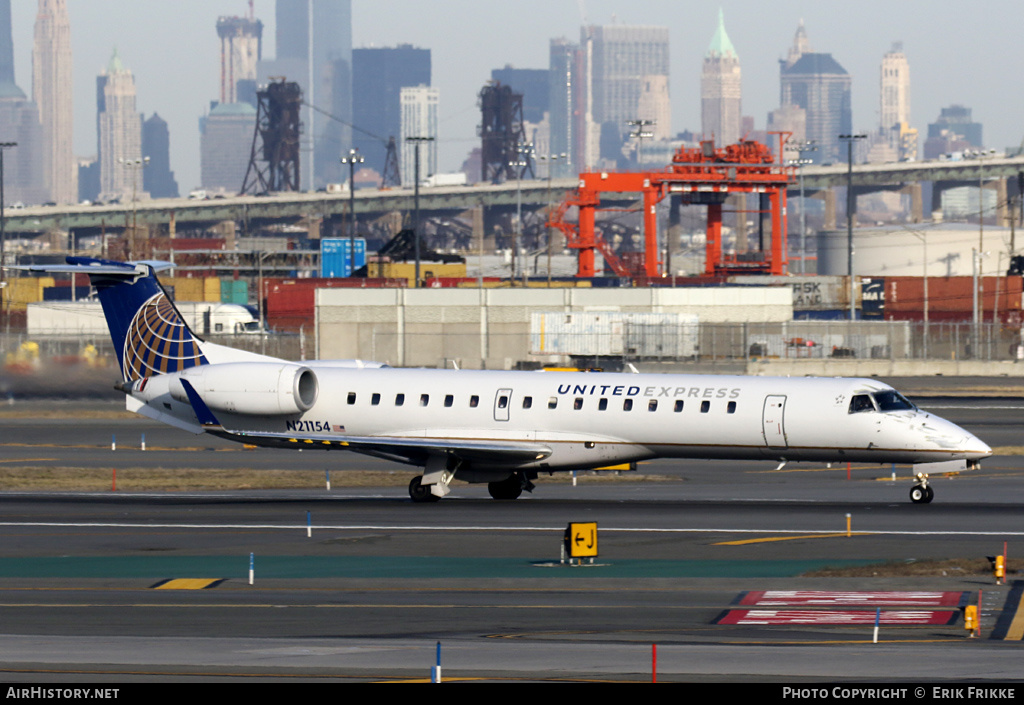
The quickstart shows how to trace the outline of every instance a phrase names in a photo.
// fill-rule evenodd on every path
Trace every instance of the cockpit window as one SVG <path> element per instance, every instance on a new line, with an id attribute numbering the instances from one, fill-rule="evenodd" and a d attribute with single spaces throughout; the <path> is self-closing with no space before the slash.
<path id="1" fill-rule="evenodd" d="M 859 394 L 852 397 L 849 408 L 849 413 L 854 414 L 852 413 L 870 412 L 876 410 L 870 396 L 867 394 Z"/>
<path id="2" fill-rule="evenodd" d="M 908 410 L 914 410 L 916 407 L 904 397 L 894 390 L 888 390 L 873 393 L 872 395 L 880 411 L 885 412 Z"/>

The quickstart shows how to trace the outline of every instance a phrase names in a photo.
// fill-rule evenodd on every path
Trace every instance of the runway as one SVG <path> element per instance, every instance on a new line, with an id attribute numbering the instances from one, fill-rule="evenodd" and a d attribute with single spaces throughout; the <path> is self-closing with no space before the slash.
<path id="1" fill-rule="evenodd" d="M 440 504 L 413 505 L 403 486 L 323 488 L 324 467 L 395 468 L 351 455 L 245 451 L 136 419 L 102 418 L 68 423 L 68 415 L 0 416 L 2 466 L 75 467 L 305 468 L 317 480 L 306 489 L 189 492 L 3 492 L 0 496 L 0 673 L 9 682 L 317 681 L 427 680 L 440 648 L 445 681 L 676 681 L 743 682 L 900 681 L 924 686 L 966 680 L 1020 680 L 1020 637 L 1012 637 L 1023 588 L 1014 573 L 1004 587 L 972 568 L 1008 544 L 1011 570 L 1024 547 L 1024 458 L 997 454 L 976 472 L 935 480 L 936 498 L 932 505 L 911 505 L 908 468 L 852 467 L 796 466 L 777 471 L 773 463 L 642 463 L 636 477 L 609 482 L 582 475 L 577 485 L 540 479 L 536 492 L 513 502 L 493 502 L 481 486 L 460 485 Z M 959 606 L 932 609 L 950 618 L 945 623 L 884 625 L 875 644 L 870 624 L 723 624 L 720 619 L 754 591 L 954 593 L 981 607 L 982 638 L 967 639 Z M 1024 405 L 1015 400 L 931 399 L 937 413 L 960 423 L 995 447 L 1015 445 Z M 809 571 L 893 562 L 901 564 L 950 559 L 943 576 L 807 577 Z M 571 521 L 597 521 L 600 554 L 591 567 L 559 564 L 563 530 Z M 857 608 L 876 614 L 871 599 Z M 147 451 L 135 442 L 145 432 Z"/>

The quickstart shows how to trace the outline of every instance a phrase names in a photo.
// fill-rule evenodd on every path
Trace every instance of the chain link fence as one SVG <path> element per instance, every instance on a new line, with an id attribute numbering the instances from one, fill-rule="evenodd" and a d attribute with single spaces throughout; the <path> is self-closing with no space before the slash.
<path id="1" fill-rule="evenodd" d="M 604 334 L 621 339 L 596 341 L 592 332 L 560 333 L 560 349 L 548 343 L 541 351 L 536 344 L 536 335 L 523 326 L 521 332 L 397 332 L 393 326 L 360 326 L 358 356 L 400 366 L 451 366 L 496 368 L 527 367 L 552 364 L 619 369 L 630 363 L 653 362 L 678 364 L 786 360 L 837 360 L 916 361 L 939 360 L 995 362 L 1023 359 L 1020 328 L 996 324 L 895 322 L 845 321 L 797 321 L 778 323 L 688 323 L 676 328 L 649 325 L 623 326 L 621 330 Z"/>

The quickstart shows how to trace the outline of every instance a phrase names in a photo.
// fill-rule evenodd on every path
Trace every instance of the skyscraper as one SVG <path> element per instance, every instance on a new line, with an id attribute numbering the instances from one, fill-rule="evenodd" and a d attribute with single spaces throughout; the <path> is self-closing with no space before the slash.
<path id="1" fill-rule="evenodd" d="M 238 84 L 240 81 L 251 82 L 254 87 L 257 76 L 257 66 L 262 53 L 262 37 L 263 23 L 255 18 L 239 17 L 219 17 L 217 23 L 217 31 L 221 41 L 221 64 L 220 103 L 233 103 L 239 100 Z"/>
<path id="2" fill-rule="evenodd" d="M 387 141 L 393 136 L 397 144 L 401 142 L 402 135 L 400 91 L 404 87 L 431 86 L 431 51 L 404 44 L 396 47 L 370 48 L 357 48 L 352 51 L 353 73 L 353 145 L 364 158 L 368 167 L 383 175 Z"/>
<path id="3" fill-rule="evenodd" d="M 910 75 L 909 64 L 900 42 L 894 42 L 890 51 L 883 56 L 880 71 L 880 135 L 898 159 L 916 158 L 918 149 L 916 129 L 910 127 Z"/>
<path id="4" fill-rule="evenodd" d="M 415 163 L 416 144 L 405 140 L 409 137 L 432 137 L 432 141 L 419 144 L 420 155 L 419 174 L 420 180 L 437 172 L 437 147 L 438 127 L 437 116 L 439 97 L 439 89 L 421 85 L 414 87 L 403 87 L 400 92 L 401 116 L 401 175 L 403 188 L 415 185 L 416 174 Z"/>
<path id="5" fill-rule="evenodd" d="M 972 148 L 979 149 L 984 148 L 983 135 L 983 124 L 972 121 L 972 109 L 959 104 L 940 109 L 938 120 L 928 125 L 928 135 L 924 147 L 924 159 L 934 159 L 943 154 Z"/>
<path id="6" fill-rule="evenodd" d="M 898 123 L 910 123 L 910 81 L 909 64 L 902 48 L 902 43 L 895 42 L 890 51 L 883 56 L 880 72 L 880 126 L 883 130 L 887 130 Z"/>
<path id="7" fill-rule="evenodd" d="M 214 104 L 208 115 L 200 118 L 201 183 L 204 189 L 224 191 L 229 194 L 237 193 L 241 190 L 250 159 L 257 114 L 257 110 L 247 103 Z"/>
<path id="8" fill-rule="evenodd" d="M 810 53 L 802 23 L 797 31 L 793 47 L 786 60 L 780 60 L 781 105 L 797 105 L 806 112 L 806 139 L 816 142 L 819 150 L 809 155 L 817 162 L 831 162 L 846 158 L 838 135 L 852 133 L 851 79 L 848 73 L 829 53 Z"/>
<path id="9" fill-rule="evenodd" d="M 104 200 L 116 197 L 129 197 L 142 190 L 142 178 L 138 172 L 142 167 L 136 162 L 143 157 L 141 146 L 141 117 L 136 108 L 136 94 L 134 78 L 130 70 L 125 67 L 115 49 L 106 70 L 97 78 L 98 120 L 98 158 L 100 170 L 100 198 Z"/>
<path id="10" fill-rule="evenodd" d="M 72 60 L 69 23 L 66 0 L 39 0 L 33 48 L 33 97 L 39 112 L 42 129 L 43 150 L 42 155 L 44 182 L 49 190 L 51 199 L 58 203 L 74 203 L 77 199 L 77 167 L 73 152 Z"/>
<path id="11" fill-rule="evenodd" d="M 41 155 L 42 135 L 38 111 L 35 105 L 15 83 L 10 0 L 0 0 L 0 133 L 3 137 L 3 141 L 16 142 L 16 146 L 6 151 L 4 158 L 5 173 L 4 180 L 6 202 L 41 203 L 49 197 L 44 186 Z"/>
<path id="12" fill-rule="evenodd" d="M 563 177 L 580 171 L 584 168 L 588 113 L 586 108 L 587 100 L 585 73 L 585 58 L 582 46 L 563 38 L 550 40 L 549 81 L 549 111 L 550 133 L 549 149 L 551 154 L 566 154 L 568 159 L 555 161 L 551 166 L 551 175 L 558 177 Z"/>
<path id="13" fill-rule="evenodd" d="M 272 61 L 262 61 L 259 70 L 259 83 L 266 83 L 270 76 L 284 76 L 289 81 L 299 83 L 306 103 L 315 106 L 316 111 L 304 106 L 301 119 L 304 126 L 303 150 L 312 155 L 303 169 L 302 182 L 309 188 L 343 180 L 339 158 L 351 145 L 352 101 L 352 79 L 351 0 L 276 0 L 276 58 Z"/>
<path id="14" fill-rule="evenodd" d="M 179 188 L 170 165 L 169 130 L 166 122 L 156 113 L 144 121 L 142 127 L 142 154 L 150 158 L 149 164 L 143 172 L 143 187 L 153 198 L 177 198 L 179 194 Z"/>
<path id="15" fill-rule="evenodd" d="M 650 114 L 641 114 L 641 97 L 645 89 L 645 79 L 650 76 L 669 77 L 669 32 L 667 28 L 655 27 L 613 25 L 584 27 L 581 31 L 581 40 L 588 52 L 587 67 L 589 71 L 590 103 L 593 122 L 597 125 L 609 123 L 615 126 L 621 137 L 625 138 L 630 129 L 628 121 L 640 119 L 657 120 L 658 116 L 668 114 L 668 106 L 650 106 Z M 670 136 L 670 126 L 659 119 L 651 129 L 656 140 Z M 667 92 L 661 100 L 668 104 Z"/>
<path id="16" fill-rule="evenodd" d="M 741 138 L 741 72 L 739 58 L 725 30 L 723 13 L 720 8 L 718 25 L 704 58 L 701 82 L 702 130 L 706 139 L 713 137 L 718 145 L 732 144 Z"/>

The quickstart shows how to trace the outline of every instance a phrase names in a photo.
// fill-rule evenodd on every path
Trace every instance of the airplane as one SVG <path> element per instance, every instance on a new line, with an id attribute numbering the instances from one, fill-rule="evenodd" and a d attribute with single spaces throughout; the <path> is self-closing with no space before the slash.
<path id="1" fill-rule="evenodd" d="M 493 499 L 511 500 L 532 489 L 539 474 L 597 468 L 658 458 L 768 460 L 781 464 L 803 461 L 913 464 L 916 476 L 909 495 L 913 503 L 926 504 L 935 496 L 928 474 L 978 467 L 978 461 L 993 454 L 989 446 L 957 425 L 918 408 L 890 386 L 874 379 L 578 372 L 404 369 L 358 360 L 292 362 L 206 342 L 190 330 L 157 279 L 157 271 L 171 267 L 170 263 L 124 262 L 69 256 L 66 264 L 17 267 L 29 271 L 86 273 L 98 294 L 119 359 L 127 409 L 184 430 L 263 447 L 350 451 L 423 468 L 409 483 L 409 495 L 414 502 L 435 502 L 449 493 L 452 480 L 486 484 Z"/>

